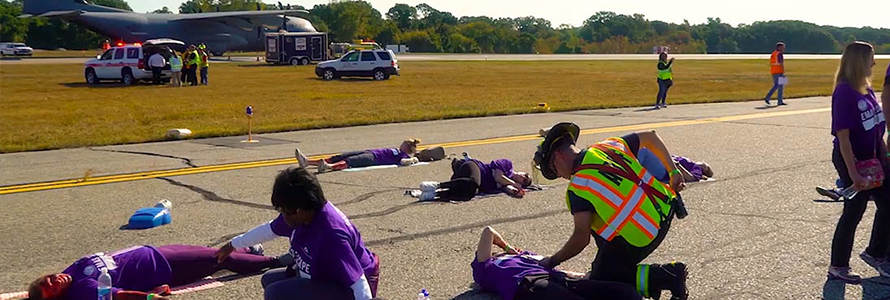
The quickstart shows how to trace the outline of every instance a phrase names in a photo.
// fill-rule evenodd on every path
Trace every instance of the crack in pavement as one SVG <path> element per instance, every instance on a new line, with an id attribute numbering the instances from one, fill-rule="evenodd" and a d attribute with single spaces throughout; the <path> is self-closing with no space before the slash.
<path id="1" fill-rule="evenodd" d="M 402 188 L 392 188 L 394 189 L 389 189 L 377 191 L 370 192 L 362 194 L 350 200 L 338 203 L 334 203 L 339 206 L 343 206 L 358 203 L 372 198 L 377 195 L 398 190 L 402 190 Z"/>
<path id="2" fill-rule="evenodd" d="M 115 153 L 127 154 L 142 155 L 158 157 L 174 159 L 181 160 L 183 164 L 187 165 L 191 167 L 200 167 L 192 163 L 191 159 L 183 157 L 161 154 L 148 152 L 134 151 L 122 150 L 104 149 L 88 148 L 89 150 L 94 151 L 110 152 Z"/>
<path id="3" fill-rule="evenodd" d="M 164 177 L 159 177 L 155 179 L 157 179 L 165 181 L 172 185 L 182 187 L 190 190 L 201 195 L 204 199 L 209 201 L 226 203 L 245 206 L 253 208 L 265 209 L 270 210 L 276 210 L 272 205 L 268 205 L 260 204 L 239 200 L 223 198 L 214 192 L 192 185 L 184 183 Z"/>

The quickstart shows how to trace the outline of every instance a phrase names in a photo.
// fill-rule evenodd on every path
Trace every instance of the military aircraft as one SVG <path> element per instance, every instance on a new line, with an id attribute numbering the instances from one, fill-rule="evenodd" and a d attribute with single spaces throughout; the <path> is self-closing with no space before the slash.
<path id="1" fill-rule="evenodd" d="M 156 38 L 170 38 L 182 41 L 188 44 L 199 44 L 204 43 L 209 51 L 218 56 L 228 51 L 264 51 L 264 33 L 283 30 L 291 32 L 316 32 L 314 26 L 306 19 L 302 17 L 309 14 L 304 10 L 282 10 L 215 12 L 187 14 L 144 14 L 91 4 L 84 0 L 25 0 L 22 18 L 39 17 L 60 18 L 80 25 L 113 39 L 117 42 L 134 43 Z"/>

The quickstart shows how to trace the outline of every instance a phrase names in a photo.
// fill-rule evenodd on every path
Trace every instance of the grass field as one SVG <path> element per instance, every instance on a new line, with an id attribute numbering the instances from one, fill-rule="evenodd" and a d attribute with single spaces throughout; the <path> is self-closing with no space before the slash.
<path id="1" fill-rule="evenodd" d="M 554 111 L 652 105 L 657 91 L 653 61 L 589 61 L 533 62 L 402 62 L 402 76 L 383 83 L 358 78 L 327 82 L 316 79 L 313 67 L 271 66 L 256 64 L 214 63 L 210 71 L 210 86 L 179 88 L 144 85 L 128 87 L 110 83 L 92 87 L 84 83 L 81 65 L 0 65 L 0 152 L 11 152 L 164 140 L 164 133 L 170 128 L 189 128 L 199 137 L 246 134 L 244 107 L 251 104 L 255 109 L 255 132 L 271 132 L 315 128 L 535 112 L 534 105 L 546 101 Z M 678 61 L 675 65 L 675 83 L 668 97 L 669 104 L 749 100 L 762 98 L 771 85 L 767 62 L 754 60 Z M 837 60 L 793 60 L 788 63 L 789 84 L 785 97 L 799 97 L 830 94 Z M 882 73 L 888 61 L 878 61 L 875 73 Z M 875 76 L 874 85 L 879 88 L 884 80 Z"/>

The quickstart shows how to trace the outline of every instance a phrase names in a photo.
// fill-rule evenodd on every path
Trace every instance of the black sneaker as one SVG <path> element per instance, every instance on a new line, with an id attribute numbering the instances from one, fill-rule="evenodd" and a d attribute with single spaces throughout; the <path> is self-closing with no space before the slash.
<path id="1" fill-rule="evenodd" d="M 675 262 L 661 266 L 662 271 L 668 274 L 672 279 L 665 289 L 671 290 L 671 300 L 684 300 L 688 299 L 688 292 L 686 282 L 688 275 L 688 271 L 685 263 Z"/>

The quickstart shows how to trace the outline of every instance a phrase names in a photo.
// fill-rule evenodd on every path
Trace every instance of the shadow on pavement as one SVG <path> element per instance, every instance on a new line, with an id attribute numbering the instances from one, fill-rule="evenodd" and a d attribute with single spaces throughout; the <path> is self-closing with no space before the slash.
<path id="1" fill-rule="evenodd" d="M 871 300 L 886 299 L 890 298 L 890 279 L 878 277 L 864 278 L 861 284 L 863 300 Z M 827 280 L 823 286 L 823 293 L 821 299 L 826 300 L 841 300 L 845 299 L 846 291 L 846 285 L 843 281 L 837 280 Z"/>
<path id="2" fill-rule="evenodd" d="M 473 285 L 471 285 L 469 290 L 454 297 L 453 300 L 495 300 L 502 299 L 493 293 L 484 292 L 477 288 Z"/>

